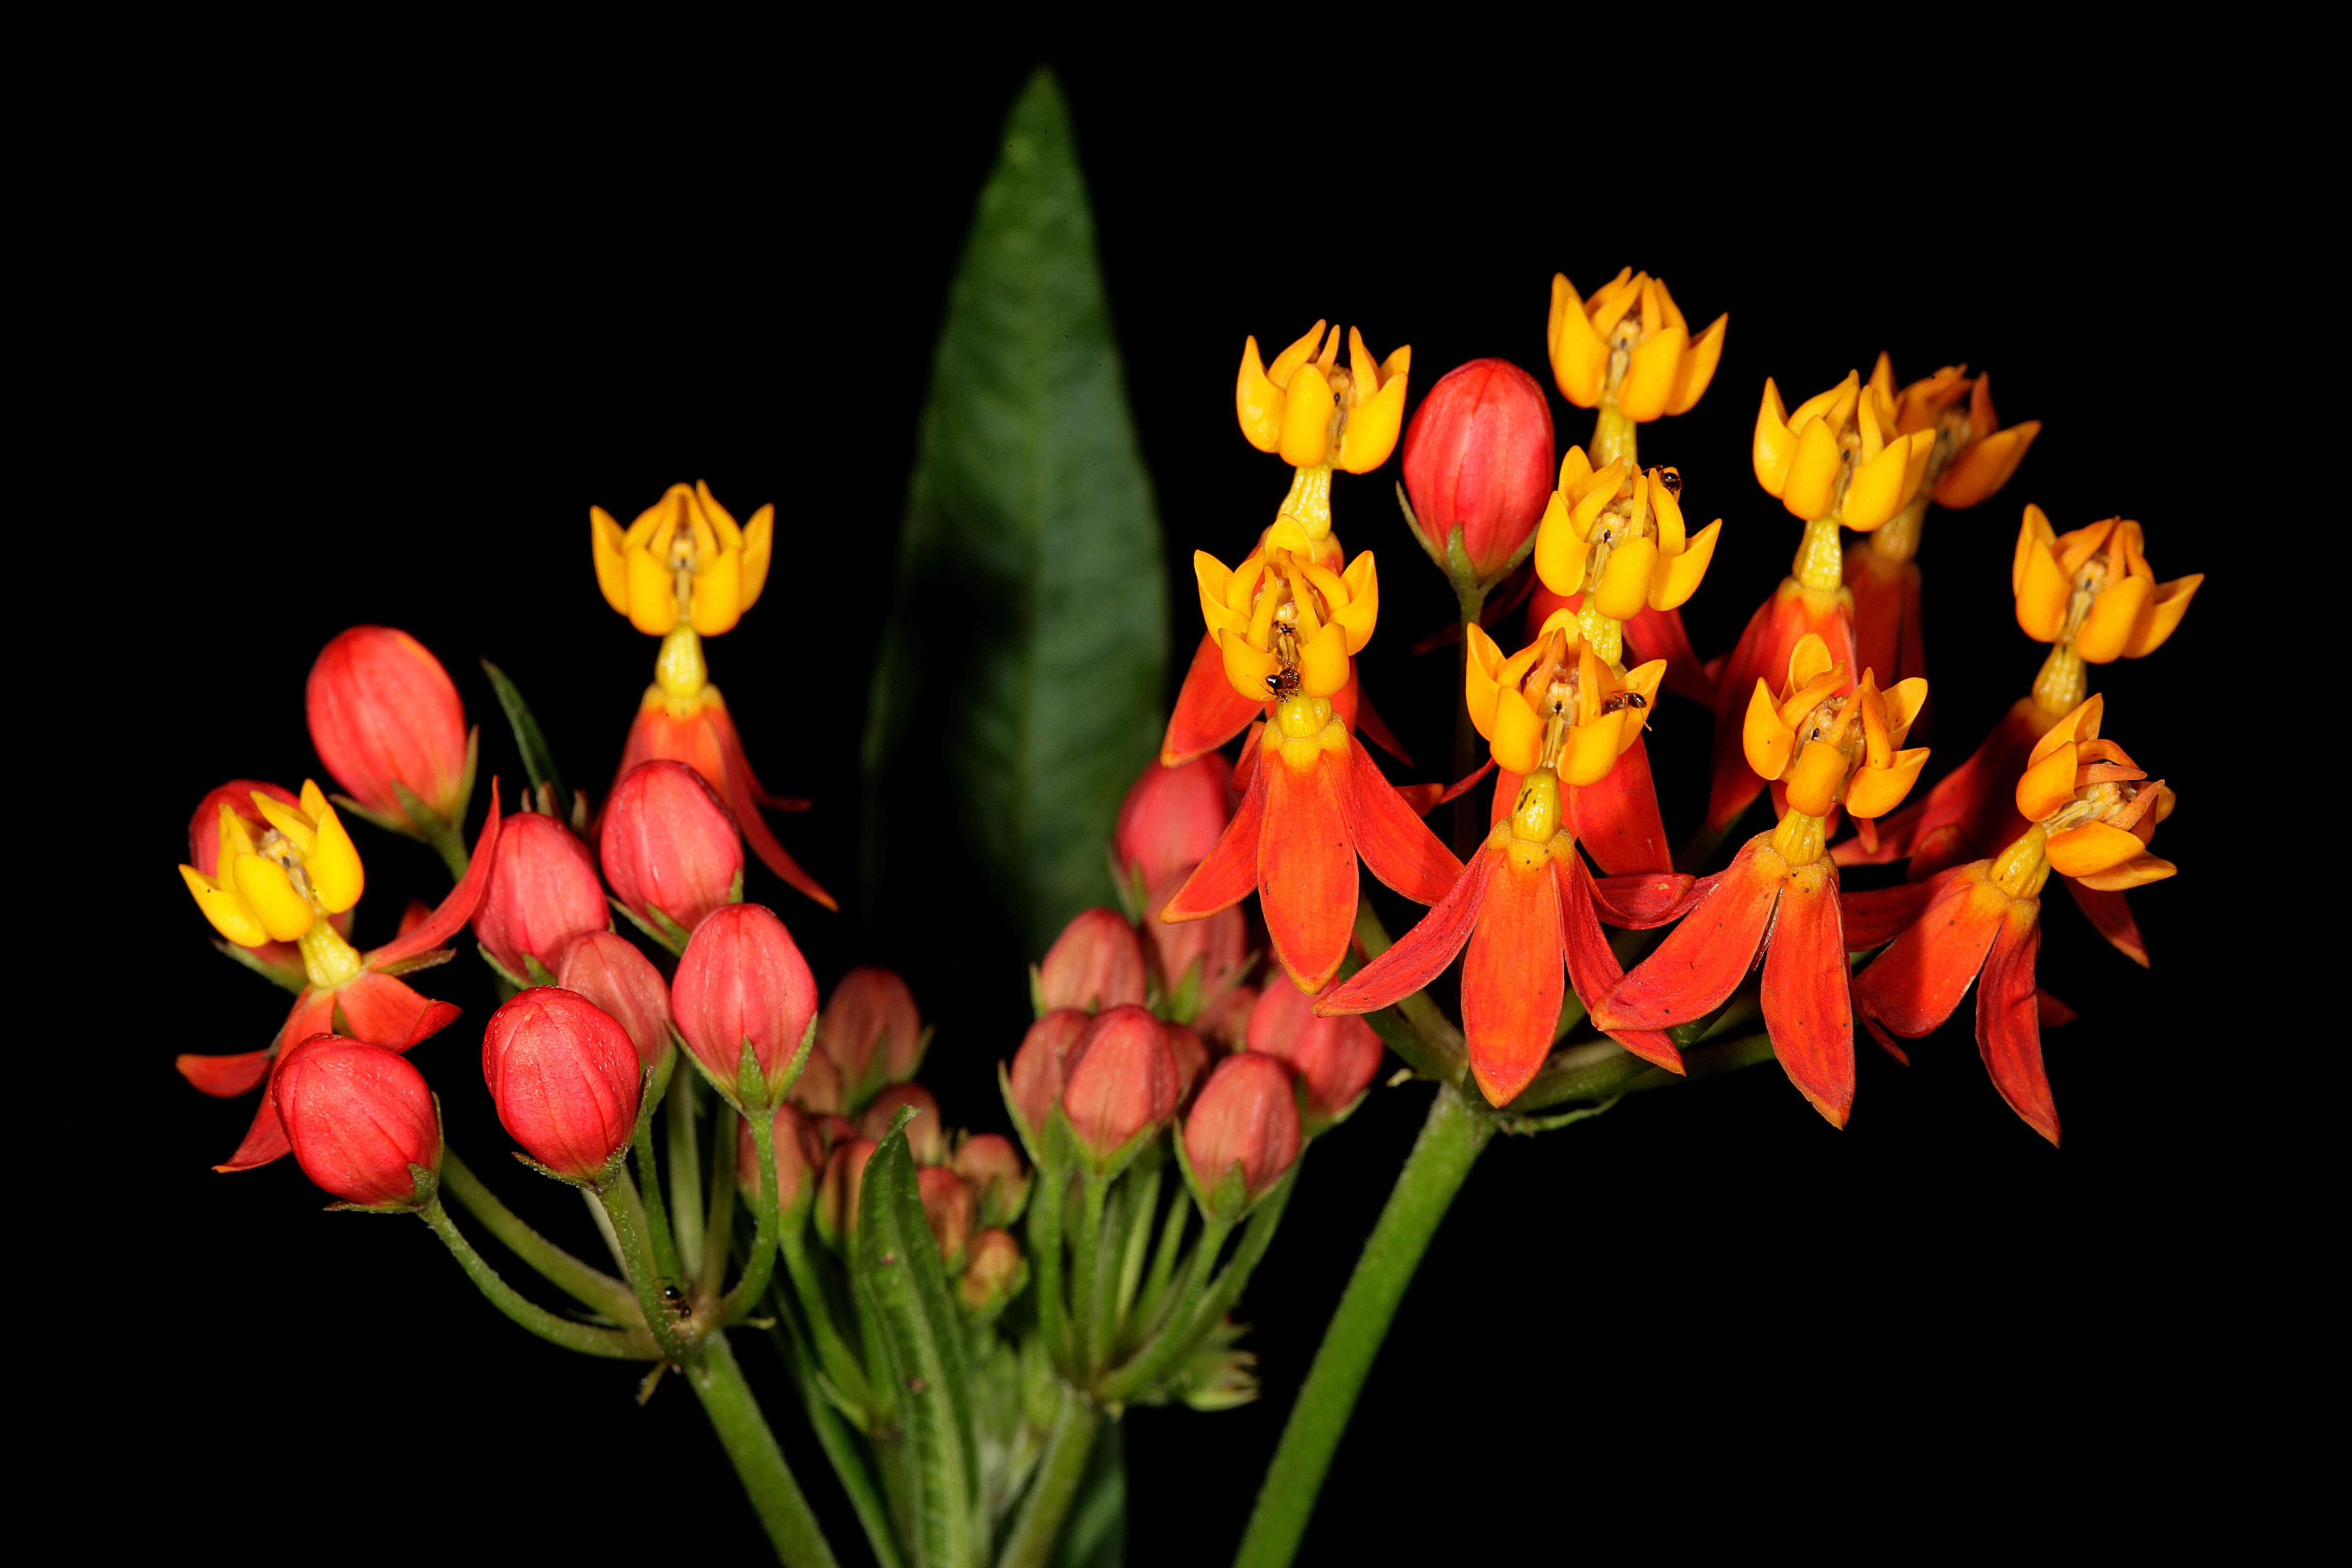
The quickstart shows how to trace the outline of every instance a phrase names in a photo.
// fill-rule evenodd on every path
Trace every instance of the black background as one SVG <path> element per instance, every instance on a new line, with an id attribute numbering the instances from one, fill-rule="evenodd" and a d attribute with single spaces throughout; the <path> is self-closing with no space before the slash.
<path id="1" fill-rule="evenodd" d="M 2258 607 L 2218 547 L 2210 425 L 2229 366 L 2183 326 L 2231 308 L 2216 279 L 2182 276 L 2177 202 L 2232 154 L 2188 134 L 2164 92 L 2109 96 L 2095 119 L 2031 81 L 1847 118 L 1712 100 L 1574 95 L 1564 79 L 1458 85 L 1404 102 L 1337 78 L 1297 105 L 1232 73 L 1162 95 L 1083 58 L 1065 67 L 1134 408 L 1159 497 L 1175 607 L 1171 691 L 1197 634 L 1189 552 L 1243 553 L 1288 479 L 1234 430 L 1230 380 L 1244 332 L 1273 350 L 1321 315 L 1413 347 L 1415 396 L 1465 358 L 1507 356 L 1549 384 L 1541 332 L 1552 270 L 1589 290 L 1626 261 L 1664 275 L 1695 325 L 1730 311 L 1727 351 L 1698 411 L 1643 430 L 1643 458 L 1680 465 L 1693 523 L 1727 519 L 1715 567 L 1685 616 L 1702 655 L 1719 653 L 1784 570 L 1799 529 L 1751 478 L 1748 437 L 1766 374 L 1794 402 L 1889 350 L 1903 380 L 1958 360 L 1991 373 L 2003 418 L 2045 427 L 2009 489 L 1973 513 L 1931 513 L 1922 553 L 1937 773 L 2029 685 L 2042 652 L 2013 626 L 2006 571 L 2025 500 L 2064 529 L 2118 513 L 2143 521 L 2159 577 L 2212 571 L 2180 633 L 2151 659 L 2094 670 L 2113 735 L 2181 793 L 2158 847 L 2183 874 L 2133 897 L 2157 968 L 2133 967 L 2053 898 L 2040 972 L 2084 1016 L 2047 1042 L 2066 1147 L 2052 1150 L 2001 1106 L 1960 1024 L 1895 1064 L 1865 1042 L 1853 1126 L 1832 1132 L 1772 1068 L 1630 1102 L 1581 1127 L 1486 1153 L 1426 1258 L 1331 1475 L 1306 1560 L 1448 1540 L 1478 1555 L 1594 1534 L 1671 1542 L 1822 1539 L 1892 1498 L 1968 1532 L 2006 1508 L 2064 1499 L 2083 1526 L 2159 1484 L 2179 1414 L 2231 1375 L 2192 1342 L 2246 1253 L 2243 1173 L 2215 1139 L 2246 1066 L 2207 1009 L 2233 906 L 2221 763 L 2193 722 L 2226 694 L 2224 656 Z M 753 868 L 826 985 L 856 961 L 904 967 L 940 1032 L 928 1074 L 955 1122 L 1002 1128 L 992 1077 L 1024 1018 L 1017 953 L 996 993 L 948 997 L 920 988 L 929 943 L 990 941 L 991 913 L 942 887 L 934 926 L 866 931 L 856 917 L 857 744 L 932 342 L 972 200 L 1029 59 L 988 56 L 866 86 L 809 84 L 751 112 L 649 90 L 457 136 L 434 93 L 340 107 L 320 93 L 305 128 L 251 100 L 191 104 L 113 188 L 88 277 L 123 330 L 89 332 L 107 416 L 85 504 L 139 515 L 140 549 L 105 563 L 128 606 L 100 663 L 121 773 L 108 797 L 114 950 L 140 1003 L 107 1049 L 108 1121 L 61 1123 L 99 1139 L 131 1229 L 59 1283 L 121 1309 L 78 1394 L 132 1415 L 108 1461 L 146 1477 L 152 1522 L 185 1544 L 365 1557 L 400 1545 L 350 1523 L 379 1507 L 464 1521 L 466 1551 L 762 1549 L 702 1418 L 675 1387 L 638 1411 L 632 1372 L 562 1353 L 499 1319 L 413 1221 L 329 1215 L 293 1165 L 215 1176 L 251 1110 L 188 1090 L 170 1057 L 265 1044 L 284 998 L 213 955 L 171 869 L 194 802 L 225 777 L 311 774 L 300 690 L 314 651 L 347 624 L 397 624 L 440 653 L 510 795 L 520 770 L 475 659 L 496 658 L 529 693 L 572 779 L 603 793 L 655 648 L 600 601 L 581 521 L 591 500 L 627 520 L 675 480 L 704 478 L 739 517 L 778 504 L 778 557 L 763 601 L 709 656 L 765 782 L 819 804 L 778 830 L 847 910 L 828 916 Z M 1129 1421 L 1134 1562 L 1219 1562 L 1231 1548 L 1323 1322 L 1425 1107 L 1419 1089 L 1382 1090 L 1313 1153 L 1281 1239 L 1245 1300 L 1266 1394 L 1238 1413 L 1136 1412 Z M 1384 604 L 1366 683 L 1434 778 L 1445 752 L 1454 656 L 1408 653 L 1451 605 L 1394 514 L 1391 468 L 1337 486 L 1339 531 L 1381 558 Z M 595 1243 L 574 1198 L 505 1163 L 471 1049 L 491 988 L 471 955 L 423 979 L 467 1015 L 414 1058 L 445 1099 L 452 1141 L 529 1215 L 584 1249 Z M 428 851 L 361 828 L 372 881 L 359 937 L 381 942 L 406 897 L 446 885 Z M 1707 719 L 1668 698 L 1653 743 L 1675 832 L 1700 804 Z M 763 1347 L 745 1356 L 842 1551 L 861 1549 Z M 1591 417 L 1552 398 L 1563 446 Z"/>

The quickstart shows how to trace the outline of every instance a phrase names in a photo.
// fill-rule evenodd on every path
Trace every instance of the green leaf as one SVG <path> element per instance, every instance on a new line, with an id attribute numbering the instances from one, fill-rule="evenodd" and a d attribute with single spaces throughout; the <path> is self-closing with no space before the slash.
<path id="1" fill-rule="evenodd" d="M 913 1563 L 958 1568 L 980 1560 L 987 1544 L 979 1510 L 978 1446 L 967 1341 L 922 1205 L 903 1129 L 911 1113 L 905 1110 L 865 1166 L 853 1259 L 858 1293 L 878 1322 L 909 1462 L 907 1470 L 912 1491 L 903 1532 Z"/>
<path id="2" fill-rule="evenodd" d="M 869 906 L 887 927 L 925 927 L 931 938 L 1025 945 L 1015 960 L 1038 956 L 1077 910 L 1103 900 L 1104 852 L 1124 790 L 1158 748 L 1168 636 L 1167 588 L 1153 497 L 1133 427 L 1066 102 L 1051 74 L 1038 71 L 1013 107 L 951 291 L 919 433 L 894 592 L 862 756 L 868 795 L 862 866 Z M 958 906 L 1009 915 L 942 933 L 935 918 L 949 888 Z M 950 959 L 971 970 L 1003 962 L 994 948 Z"/>
<path id="3" fill-rule="evenodd" d="M 1052 1568 L 1121 1568 L 1125 1559 L 1127 1489 L 1122 1422 L 1108 1421 L 1098 1430 L 1077 1493 L 1051 1559 Z"/>
<path id="4" fill-rule="evenodd" d="M 556 800 L 558 820 L 568 820 L 572 814 L 571 796 L 561 778 L 550 749 L 531 710 L 510 679 L 496 665 L 485 658 L 481 662 L 514 734 L 530 781 L 534 789 L 544 784 L 552 787 Z"/>

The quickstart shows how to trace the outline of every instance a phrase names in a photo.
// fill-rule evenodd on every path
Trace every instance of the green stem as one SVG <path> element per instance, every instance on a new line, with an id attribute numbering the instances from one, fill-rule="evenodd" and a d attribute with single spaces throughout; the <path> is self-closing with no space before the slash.
<path id="1" fill-rule="evenodd" d="M 1131 1188 L 1125 1212 L 1124 1238 L 1112 1314 L 1123 1342 L 1140 1284 L 1163 1180 L 1163 1169 L 1156 1167 L 1130 1184 Z M 1103 1361 L 1107 1363 L 1115 1342 L 1107 1336 L 1103 1341 Z"/>
<path id="2" fill-rule="evenodd" d="M 667 1155 L 669 1164 L 671 1209 L 679 1216 L 680 1229 L 675 1238 L 681 1268 L 686 1275 L 698 1281 L 702 1274 L 705 1237 L 693 1222 L 702 1212 L 700 1169 L 695 1128 L 696 1101 L 700 1092 L 698 1074 L 677 1074 L 666 1102 Z M 684 1047 L 674 1044 L 674 1053 Z"/>
<path id="3" fill-rule="evenodd" d="M 683 1289 L 691 1278 L 683 1273 L 660 1190 L 659 1174 L 654 1157 L 649 1118 L 641 1117 L 632 1139 L 640 1180 L 639 1194 L 645 1205 L 647 1230 L 656 1266 L 663 1278 L 677 1280 Z"/>
<path id="4" fill-rule="evenodd" d="M 549 1342 L 583 1353 L 613 1359 L 651 1361 L 660 1355 L 652 1339 L 642 1331 L 601 1328 L 562 1318 L 526 1300 L 508 1285 L 457 1229 L 436 1194 L 418 1213 L 442 1240 L 487 1299 L 517 1323 Z"/>
<path id="5" fill-rule="evenodd" d="M 790 1568 L 817 1568 L 837 1563 L 808 1503 L 791 1473 L 774 1437 L 722 1332 L 715 1331 L 698 1346 L 687 1374 L 736 1471 L 781 1562 Z"/>
<path id="6" fill-rule="evenodd" d="M 1189 1347 L 1194 1337 L 1193 1327 L 1219 1252 L 1234 1226 L 1229 1223 L 1204 1218 L 1204 1228 L 1185 1265 L 1174 1300 L 1160 1332 L 1138 1357 L 1104 1382 L 1099 1392 L 1106 1403 L 1125 1403 L 1153 1385 Z"/>
<path id="7" fill-rule="evenodd" d="M 1081 1394 L 1064 1384 L 1060 1391 L 1060 1401 L 1026 1498 L 998 1562 L 998 1568 L 1040 1568 L 1052 1551 L 1076 1496 L 1102 1418 L 1100 1411 Z"/>
<path id="8" fill-rule="evenodd" d="M 1672 1087 L 1700 1079 L 1774 1060 L 1774 1055 L 1769 1033 L 1759 1033 L 1683 1053 L 1686 1073 L 1681 1077 L 1653 1067 L 1625 1084 L 1625 1092 Z"/>
<path id="9" fill-rule="evenodd" d="M 868 1544 L 881 1568 L 905 1568 L 884 1504 L 865 1458 L 837 1408 L 823 1389 L 781 1287 L 772 1295 L 775 1321 L 769 1332 L 801 1393 L 807 1416 L 866 1535 Z"/>
<path id="10" fill-rule="evenodd" d="M 736 1112 L 722 1101 L 713 1106 L 709 1195 L 704 1227 L 704 1271 L 698 1279 L 698 1293 L 706 1300 L 717 1300 L 723 1289 L 731 1241 L 732 1213 L 736 1196 L 735 1162 L 737 1153 Z M 766 1169 L 773 1171 L 772 1146 L 770 1142 Z"/>
<path id="11" fill-rule="evenodd" d="M 1160 1240 L 1129 1321 L 1137 1335 L 1148 1333 L 1158 1318 L 1159 1310 L 1181 1251 L 1181 1241 L 1192 1206 L 1186 1194 L 1181 1193 L 1171 1205 L 1161 1228 Z"/>
<path id="12" fill-rule="evenodd" d="M 1068 1319 L 1064 1289 L 1064 1220 L 1070 1173 L 1066 1168 L 1041 1169 L 1030 1209 L 1029 1228 L 1032 1258 L 1036 1271 L 1040 1325 L 1050 1359 L 1066 1364 L 1070 1352 Z"/>
<path id="13" fill-rule="evenodd" d="M 1652 1069 L 1648 1063 L 1628 1052 L 1612 1040 L 1601 1039 L 1556 1051 L 1507 1109 L 1513 1113 L 1535 1111 L 1571 1100 L 1595 1100 L 1622 1091 L 1624 1086 Z"/>
<path id="14" fill-rule="evenodd" d="M 1486 1142 L 1484 1129 L 1457 1089 L 1440 1085 L 1423 1128 L 1359 1261 L 1290 1415 L 1235 1560 L 1236 1568 L 1280 1568 L 1292 1561 L 1358 1396 L 1400 1302 L 1439 1224 Z"/>
<path id="15" fill-rule="evenodd" d="M 805 1247 L 805 1228 L 782 1227 L 778 1245 L 785 1272 L 807 1323 L 818 1363 L 844 1399 L 865 1414 L 862 1418 L 870 1424 L 874 1399 L 863 1365 L 839 1332 L 815 1261 Z"/>
<path id="16" fill-rule="evenodd" d="M 1195 1343 L 1234 1308 L 1255 1269 L 1270 1245 L 1296 1185 L 1304 1157 L 1299 1161 L 1261 1201 L 1250 1215 L 1234 1255 L 1216 1279 L 1202 1303 L 1194 1309 L 1191 1336 Z"/>
<path id="17" fill-rule="evenodd" d="M 625 1284 L 547 1240 L 505 1206 L 445 1142 L 442 1156 L 441 1179 L 443 1191 L 453 1196 L 516 1257 L 582 1304 L 618 1323 L 627 1323 L 638 1312 L 635 1298 Z"/>
<path id="18" fill-rule="evenodd" d="M 640 1204 L 625 1166 L 618 1170 L 608 1187 L 590 1189 L 600 1204 L 621 1245 L 624 1264 L 636 1295 L 640 1310 L 666 1357 L 672 1364 L 684 1365 L 686 1352 L 676 1332 L 676 1315 L 659 1295 L 657 1277 L 652 1268 L 635 1215 Z"/>
<path id="19" fill-rule="evenodd" d="M 761 1183 L 751 1253 L 739 1281 L 721 1302 L 717 1321 L 722 1325 L 738 1320 L 765 1294 L 775 1264 L 780 1217 L 773 1146 L 773 1124 L 772 1116 L 763 1112 L 749 1119 L 760 1170 L 767 1175 Z M 732 1169 L 714 1174 L 714 1199 L 719 1190 L 732 1195 L 735 1184 Z M 719 1215 L 715 1201 L 712 1235 L 725 1237 L 732 1215 Z M 731 1160 L 735 1139 L 730 1134 L 724 1140 Z M 712 1283 L 717 1284 L 719 1271 L 714 1268 Z"/>
<path id="20" fill-rule="evenodd" d="M 1097 1324 L 1105 1312 L 1099 1299 L 1102 1273 L 1100 1254 L 1104 1215 L 1109 1183 L 1089 1170 L 1081 1172 L 1081 1204 L 1078 1225 L 1072 1242 L 1071 1309 L 1076 1317 L 1073 1339 L 1076 1369 L 1082 1374 L 1092 1370 Z"/>
<path id="21" fill-rule="evenodd" d="M 454 881 L 461 881 L 468 867 L 470 856 L 460 831 L 456 826 L 437 823 L 425 833 L 426 840 L 439 855 Z"/>

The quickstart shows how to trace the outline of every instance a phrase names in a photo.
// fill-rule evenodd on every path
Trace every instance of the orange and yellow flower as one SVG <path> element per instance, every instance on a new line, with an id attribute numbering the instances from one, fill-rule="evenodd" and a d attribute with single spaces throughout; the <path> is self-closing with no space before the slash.
<path id="1" fill-rule="evenodd" d="M 1880 385 L 1863 383 L 1858 372 L 1851 372 L 1843 382 L 1787 411 L 1774 382 L 1768 377 L 1754 432 L 1752 460 L 1758 481 L 1790 512 L 1808 522 L 1834 515 L 1847 528 L 1867 532 L 1892 519 L 1920 489 L 1937 438 L 1932 428 L 1903 434 L 1893 398 Z"/>
<path id="2" fill-rule="evenodd" d="M 1247 337 L 1235 390 L 1236 412 L 1243 434 L 1258 450 L 1276 454 L 1297 468 L 1339 468 L 1360 475 L 1379 467 L 1392 452 L 1402 429 L 1411 357 L 1410 345 L 1401 347 L 1384 361 L 1375 360 L 1357 329 L 1348 331 L 1349 366 L 1338 366 L 1340 331 L 1319 320 L 1309 331 L 1280 353 L 1270 366 L 1264 363 L 1255 337 Z"/>
<path id="3" fill-rule="evenodd" d="M 2159 584 L 2145 559 L 2143 532 L 2139 523 L 2116 517 L 2056 535 L 2040 507 L 2028 504 L 2013 556 L 2012 584 L 2019 626 L 2030 637 L 2045 643 L 2070 643 L 2082 659 L 2092 664 L 2145 656 L 2162 645 L 2178 626 L 2204 574 L 2197 574 Z"/>
<path id="4" fill-rule="evenodd" d="M 1559 481 L 1538 527 L 1535 561 L 1543 585 L 1560 595 L 1583 595 L 1582 608 L 1620 623 L 1648 610 L 1675 611 L 1690 599 L 1706 573 L 1722 524 L 1719 518 L 1694 536 L 1687 534 L 1680 501 L 1683 484 L 1677 469 L 1657 467 L 1642 473 L 1622 460 L 1595 470 L 1581 447 L 1571 447 L 1560 464 Z M 1603 634 L 1603 657 L 1613 657 Z"/>
<path id="5" fill-rule="evenodd" d="M 1628 420 L 1641 424 L 1689 411 L 1706 393 L 1720 358 L 1728 316 L 1719 316 L 1695 339 L 1663 280 L 1627 268 L 1584 300 L 1561 273 L 1553 279 L 1546 340 L 1557 385 L 1571 405 L 1589 409 L 1612 405 Z"/>

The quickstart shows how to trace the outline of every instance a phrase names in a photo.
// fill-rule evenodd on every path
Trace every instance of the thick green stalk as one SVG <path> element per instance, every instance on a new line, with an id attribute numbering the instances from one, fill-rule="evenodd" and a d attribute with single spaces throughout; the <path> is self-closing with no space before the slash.
<path id="1" fill-rule="evenodd" d="M 805 1227 L 785 1226 L 780 1230 L 779 1249 L 784 1270 L 807 1323 L 807 1331 L 814 1343 L 815 1362 L 844 1400 L 866 1414 L 861 1419 L 870 1423 L 874 1397 L 862 1363 L 841 1335 L 817 1269 L 818 1264 L 805 1247 Z"/>
<path id="2" fill-rule="evenodd" d="M 1102 1297 L 1102 1247 L 1104 1217 L 1110 1183 L 1088 1171 L 1081 1171 L 1079 1222 L 1072 1242 L 1072 1278 L 1070 1304 L 1076 1320 L 1073 1326 L 1074 1365 L 1083 1373 L 1094 1370 L 1097 1326 L 1106 1310 Z"/>
<path id="3" fill-rule="evenodd" d="M 1370 1366 L 1430 1240 L 1486 1142 L 1486 1131 L 1457 1090 L 1441 1084 L 1422 1132 L 1368 1241 L 1295 1404 L 1235 1560 L 1236 1568 L 1281 1568 L 1292 1561 L 1309 1521 L 1316 1500 Z"/>
<path id="4" fill-rule="evenodd" d="M 698 1281 L 702 1276 L 705 1236 L 696 1223 L 703 1209 L 700 1169 L 695 1125 L 696 1101 L 700 1092 L 698 1073 L 677 1074 L 666 1104 L 667 1155 L 671 1184 L 669 1207 L 678 1217 L 678 1230 L 675 1239 L 681 1268 L 689 1279 Z"/>
<path id="5" fill-rule="evenodd" d="M 628 1324 L 637 1314 L 636 1301 L 626 1285 L 546 1239 L 505 1206 L 445 1142 L 441 1160 L 442 1191 L 454 1197 L 517 1257 L 577 1301 L 618 1323 Z"/>
<path id="6" fill-rule="evenodd" d="M 806 1500 L 791 1473 L 722 1331 L 714 1331 L 698 1345 L 686 1373 L 730 1460 L 781 1562 L 790 1568 L 826 1568 L 837 1563 Z"/>
<path id="7" fill-rule="evenodd" d="M 749 1119 L 760 1170 L 764 1173 L 756 1205 L 755 1235 L 739 1282 L 721 1302 L 715 1321 L 722 1326 L 742 1317 L 766 1292 L 776 1259 L 780 1218 L 771 1116 L 761 1114 Z M 728 1170 L 714 1172 L 714 1192 L 722 1190 L 731 1198 L 735 1188 L 732 1129 L 727 1129 Z M 712 1235 L 724 1237 L 731 1224 L 731 1215 L 714 1212 Z M 714 1294 L 721 1280 L 715 1268 L 708 1287 Z M 723 1258 L 725 1253 L 714 1247 L 714 1256 Z"/>
<path id="8" fill-rule="evenodd" d="M 826 1395 L 779 1280 L 771 1295 L 775 1319 L 769 1331 L 803 1395 L 805 1413 L 867 1537 L 869 1546 L 882 1568 L 905 1568 L 887 1510 L 863 1452 L 833 1401 Z"/>
<path id="9" fill-rule="evenodd" d="M 661 1190 L 658 1170 L 654 1158 L 650 1115 L 640 1115 L 632 1139 L 655 1264 L 664 1278 L 675 1280 L 684 1289 L 691 1279 L 682 1272 Z"/>
<path id="10" fill-rule="evenodd" d="M 583 1353 L 622 1360 L 656 1360 L 660 1353 L 650 1337 L 642 1331 L 602 1328 L 561 1318 L 521 1297 L 498 1275 L 457 1230 L 436 1195 L 418 1213 L 449 1249 L 486 1298 L 517 1323 L 549 1342 Z"/>
<path id="11" fill-rule="evenodd" d="M 1102 1398 L 1115 1404 L 1133 1399 L 1157 1383 L 1198 1337 L 1192 1331 L 1219 1253 L 1232 1229 L 1231 1224 L 1204 1218 L 1204 1229 L 1187 1261 L 1171 1306 L 1157 1335 L 1137 1358 L 1109 1376 L 1101 1385 Z"/>
<path id="12" fill-rule="evenodd" d="M 1100 1411 L 1087 1397 L 1066 1384 L 1061 1385 L 1059 1405 L 1026 1498 L 996 1568 L 1039 1568 L 1048 1558 L 1071 1508 L 1102 1419 Z"/>
<path id="13" fill-rule="evenodd" d="M 1028 1232 L 1031 1244 L 1031 1256 L 1036 1273 L 1037 1304 L 1041 1330 L 1049 1355 L 1058 1362 L 1065 1362 L 1070 1352 L 1068 1321 L 1064 1280 L 1064 1223 L 1070 1173 L 1066 1167 L 1041 1169 L 1030 1206 Z"/>
<path id="14" fill-rule="evenodd" d="M 611 1183 L 604 1188 L 591 1188 L 621 1245 L 623 1258 L 643 1315 L 667 1359 L 674 1364 L 685 1364 L 686 1351 L 677 1335 L 676 1315 L 660 1295 L 659 1284 L 635 1215 L 640 1205 L 625 1166 L 616 1170 Z"/>

